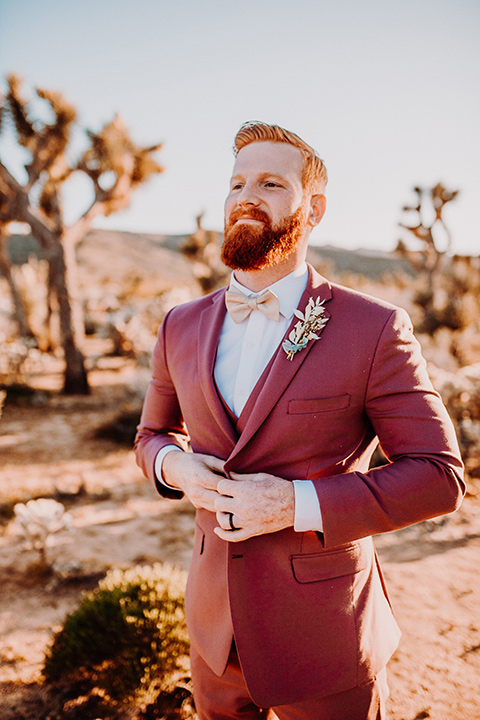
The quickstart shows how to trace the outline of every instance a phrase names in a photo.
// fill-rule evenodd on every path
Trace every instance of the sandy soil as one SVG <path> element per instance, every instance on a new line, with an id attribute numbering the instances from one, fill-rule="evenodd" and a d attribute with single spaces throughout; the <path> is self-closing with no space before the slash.
<path id="1" fill-rule="evenodd" d="M 134 364 L 111 360 L 90 374 L 94 393 L 86 398 L 64 398 L 57 394 L 36 397 L 36 404 L 7 405 L 0 423 L 0 452 L 1 464 L 0 509 L 4 514 L 0 528 L 0 719 L 36 718 L 27 708 L 38 689 L 45 648 L 67 612 L 77 607 L 82 591 L 93 587 L 108 568 L 167 561 L 187 569 L 191 550 L 193 514 L 188 503 L 161 500 L 136 467 L 132 452 L 108 440 L 94 438 L 94 431 L 113 415 L 139 380 Z M 380 537 L 376 540 L 393 603 L 403 634 L 401 645 L 390 664 L 389 720 L 478 720 L 480 716 L 480 604 L 478 572 L 480 545 L 480 495 L 474 486 L 459 512 L 445 519 L 426 523 Z M 72 529 L 52 536 L 48 554 L 58 572 L 44 577 L 38 570 L 35 551 L 28 548 L 8 516 L 14 502 L 42 496 L 54 496 L 65 503 L 74 523 Z M 59 375 L 36 379 L 47 388 L 58 386 Z"/>

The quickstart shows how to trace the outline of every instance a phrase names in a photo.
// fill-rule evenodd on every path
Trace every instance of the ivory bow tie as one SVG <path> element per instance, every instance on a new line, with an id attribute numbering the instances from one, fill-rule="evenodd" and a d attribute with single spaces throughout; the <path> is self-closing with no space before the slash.
<path id="1" fill-rule="evenodd" d="M 247 296 L 241 293 L 230 291 L 226 292 L 225 298 L 227 309 L 234 322 L 239 323 L 248 317 L 253 310 L 258 310 L 263 313 L 266 317 L 277 322 L 279 321 L 279 301 L 277 296 L 271 290 L 267 290 L 257 296 Z"/>

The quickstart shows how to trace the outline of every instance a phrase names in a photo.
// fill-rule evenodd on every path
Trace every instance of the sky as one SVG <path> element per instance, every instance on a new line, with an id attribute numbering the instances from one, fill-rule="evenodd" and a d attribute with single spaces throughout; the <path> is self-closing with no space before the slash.
<path id="1" fill-rule="evenodd" d="M 478 211 L 480 207 L 480 1 L 471 0 L 235 0 L 0 0 L 0 77 L 12 71 L 24 77 L 24 92 L 33 100 L 35 87 L 61 90 L 78 109 L 78 124 L 71 152 L 72 159 L 81 150 L 85 129 L 97 131 L 119 113 L 138 145 L 164 144 L 156 158 L 166 169 L 138 190 L 129 209 L 95 221 L 96 227 L 151 233 L 190 233 L 196 228 L 195 217 L 202 212 L 205 229 L 223 229 L 223 205 L 233 164 L 232 145 L 236 131 L 246 120 L 261 120 L 291 129 L 316 148 L 328 168 L 327 213 L 312 235 L 312 243 L 391 251 L 401 236 L 402 207 L 412 201 L 414 185 L 429 188 L 440 182 L 461 194 L 446 208 L 445 218 L 453 237 L 453 252 L 479 255 Z M 73 220 L 85 207 L 89 199 L 87 180 L 73 180 L 66 195 L 67 218 Z M 0 155 L 21 181 L 23 159 L 7 131 L 0 139 Z"/>

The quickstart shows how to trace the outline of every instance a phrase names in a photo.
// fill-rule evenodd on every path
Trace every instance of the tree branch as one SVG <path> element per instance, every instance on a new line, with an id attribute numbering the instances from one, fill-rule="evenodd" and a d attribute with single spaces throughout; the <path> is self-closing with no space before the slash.
<path id="1" fill-rule="evenodd" d="M 7 188 L 5 194 L 12 212 L 11 220 L 28 223 L 31 227 L 32 231 L 39 240 L 44 248 L 48 250 L 55 244 L 55 224 L 43 214 L 41 216 L 38 210 L 31 205 L 27 190 L 18 182 L 0 160 L 0 190 Z"/>

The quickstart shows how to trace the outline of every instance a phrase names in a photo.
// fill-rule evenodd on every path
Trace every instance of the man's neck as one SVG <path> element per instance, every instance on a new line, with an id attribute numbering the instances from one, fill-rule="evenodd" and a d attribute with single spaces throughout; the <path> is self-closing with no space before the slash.
<path id="1" fill-rule="evenodd" d="M 253 292 L 260 292 L 286 276 L 293 272 L 305 262 L 305 256 L 291 256 L 281 263 L 258 270 L 251 270 L 247 271 L 241 270 L 235 270 L 234 275 L 237 281 L 242 285 Z"/>

